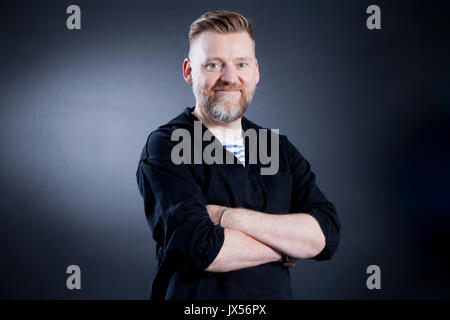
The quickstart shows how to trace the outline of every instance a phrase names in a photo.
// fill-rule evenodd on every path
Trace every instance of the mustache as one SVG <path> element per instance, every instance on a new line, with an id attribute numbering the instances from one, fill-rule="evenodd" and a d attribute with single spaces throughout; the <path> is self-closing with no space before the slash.
<path id="1" fill-rule="evenodd" d="M 213 91 L 220 90 L 238 90 L 243 91 L 243 88 L 241 87 L 225 87 L 217 86 L 219 87 L 215 87 L 214 86 Z"/>

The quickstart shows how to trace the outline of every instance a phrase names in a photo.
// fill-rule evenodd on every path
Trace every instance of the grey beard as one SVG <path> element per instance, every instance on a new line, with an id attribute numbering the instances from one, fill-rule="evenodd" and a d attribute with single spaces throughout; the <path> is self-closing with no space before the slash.
<path id="1" fill-rule="evenodd" d="M 238 108 L 234 108 L 231 110 L 226 110 L 228 109 L 219 103 L 214 103 L 211 107 L 211 104 L 209 107 L 203 106 L 203 112 L 216 121 L 225 122 L 231 122 L 236 120 L 240 118 L 245 112 L 247 108 L 247 105 L 243 106 L 241 103 Z"/>
<path id="2" fill-rule="evenodd" d="M 208 97 L 205 98 L 205 95 L 201 95 L 200 103 L 199 104 L 204 114 L 205 114 L 211 119 L 216 121 L 225 122 L 231 122 L 236 120 L 240 118 L 246 111 L 253 98 L 254 91 L 247 95 L 245 99 L 246 100 L 240 99 L 237 106 L 229 111 L 224 104 L 228 102 L 226 98 L 222 97 L 222 101 L 217 101 L 217 99 Z"/>

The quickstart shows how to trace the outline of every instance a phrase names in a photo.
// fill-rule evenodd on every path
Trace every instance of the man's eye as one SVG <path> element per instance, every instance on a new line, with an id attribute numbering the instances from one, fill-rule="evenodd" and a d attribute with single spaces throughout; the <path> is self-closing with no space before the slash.
<path id="1" fill-rule="evenodd" d="M 244 68 L 248 66 L 248 63 L 239 63 L 239 67 L 242 68 Z"/>
<path id="2" fill-rule="evenodd" d="M 217 63 L 211 63 L 207 65 L 207 68 L 213 70 L 219 68 L 219 64 Z"/>

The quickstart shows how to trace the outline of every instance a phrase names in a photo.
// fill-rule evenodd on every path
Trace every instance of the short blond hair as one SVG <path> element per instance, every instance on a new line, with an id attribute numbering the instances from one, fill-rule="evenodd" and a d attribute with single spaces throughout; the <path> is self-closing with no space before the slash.
<path id="1" fill-rule="evenodd" d="M 220 11 L 207 12 L 203 14 L 191 24 L 189 31 L 189 42 L 190 46 L 192 43 L 201 33 L 209 31 L 220 33 L 247 32 L 254 44 L 253 24 L 251 20 L 238 13 L 225 10 L 218 10 Z"/>

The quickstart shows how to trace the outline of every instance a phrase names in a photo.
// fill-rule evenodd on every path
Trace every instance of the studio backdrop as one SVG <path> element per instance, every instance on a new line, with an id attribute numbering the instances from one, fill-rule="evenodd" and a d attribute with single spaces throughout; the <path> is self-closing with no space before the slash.
<path id="1" fill-rule="evenodd" d="M 204 12 L 223 9 L 239 12 L 252 20 L 255 28 L 256 51 L 261 77 L 253 101 L 245 115 L 250 120 L 286 135 L 311 164 L 319 187 L 335 205 L 342 225 L 340 246 L 331 261 L 302 260 L 290 272 L 295 299 L 409 299 L 449 298 L 450 200 L 448 182 L 450 178 L 449 119 L 449 1 L 443 1 L 243 1 L 38 1 L 1 1 L 0 16 L 0 224 L 1 228 L 0 299 L 146 299 L 156 272 L 155 243 L 145 217 L 143 202 L 137 186 L 136 171 L 141 152 L 149 133 L 195 103 L 192 89 L 182 78 L 182 63 L 188 52 L 188 26 Z M 68 288 L 69 266 L 77 266 L 81 274 L 81 288 Z M 367 283 L 375 267 L 379 269 L 381 288 L 371 288 Z M 379 8 L 379 26 L 375 27 L 367 8 L 373 4 Z M 80 13 L 78 21 L 70 17 L 77 11 L 68 8 L 75 4 Z"/>

